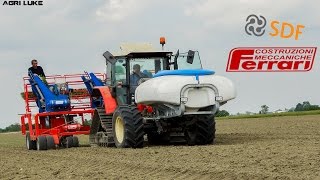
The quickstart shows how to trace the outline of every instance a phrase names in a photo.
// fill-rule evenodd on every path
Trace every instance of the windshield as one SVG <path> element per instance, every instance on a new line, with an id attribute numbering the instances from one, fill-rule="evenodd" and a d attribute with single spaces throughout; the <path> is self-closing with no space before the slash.
<path id="1" fill-rule="evenodd" d="M 154 74 L 158 73 L 157 72 L 162 70 L 165 69 L 165 62 L 163 58 L 150 58 L 146 59 L 140 58 L 136 58 L 138 59 L 131 59 L 130 64 L 130 92 L 134 94 L 135 90 L 138 86 L 140 84 L 140 80 L 143 78 L 152 78 Z"/>
<path id="2" fill-rule="evenodd" d="M 132 78 L 131 83 L 131 85 L 133 85 L 137 86 L 138 81 L 142 78 L 152 78 L 154 74 L 158 72 L 159 71 L 166 69 L 166 62 L 164 58 L 136 58 L 134 59 L 130 59 L 130 77 Z M 113 85 L 117 82 L 127 83 L 126 82 L 126 63 L 125 59 L 118 58 L 115 64 L 114 69 L 114 80 Z"/>
<path id="3" fill-rule="evenodd" d="M 155 58 L 136 58 L 130 59 L 130 75 L 134 77 L 132 81 L 131 80 L 131 85 L 137 86 L 137 80 L 141 79 L 142 78 L 151 78 L 159 71 L 164 70 L 169 68 L 168 61 L 169 60 L 162 57 L 157 57 Z M 177 58 L 177 61 L 178 69 L 202 69 L 202 66 L 200 58 L 199 53 L 198 51 L 194 51 L 194 56 L 193 61 L 194 62 L 190 63 L 187 62 L 188 52 L 182 53 L 181 52 Z M 118 57 L 113 70 L 114 74 L 113 74 L 115 78 L 113 84 L 120 81 L 120 82 L 125 83 L 126 83 L 126 61 L 124 57 Z M 171 68 L 169 69 L 173 69 L 173 62 L 175 57 L 173 56 L 172 55 L 170 64 Z"/>
<path id="4" fill-rule="evenodd" d="M 185 53 L 180 53 L 177 60 L 178 68 L 179 69 L 202 69 L 202 66 L 199 53 L 198 51 L 195 51 L 193 62 L 192 64 L 188 63 L 187 61 L 187 57 L 188 53 L 187 52 Z M 171 57 L 174 58 L 174 57 L 175 56 Z"/>
<path id="5" fill-rule="evenodd" d="M 165 68 L 164 58 L 150 58 L 146 59 L 142 58 L 138 58 L 134 59 L 131 59 L 130 64 L 130 74 L 134 74 L 132 73 L 138 74 L 143 73 L 141 74 L 147 78 L 150 78 L 156 73 L 159 71 L 164 70 Z"/>

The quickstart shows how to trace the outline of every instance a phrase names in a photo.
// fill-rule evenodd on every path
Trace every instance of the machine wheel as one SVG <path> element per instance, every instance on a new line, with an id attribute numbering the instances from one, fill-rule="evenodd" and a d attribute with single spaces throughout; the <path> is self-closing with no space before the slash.
<path id="1" fill-rule="evenodd" d="M 142 148 L 144 139 L 143 122 L 142 116 L 135 106 L 133 106 L 124 105 L 118 107 L 115 112 L 112 119 L 112 128 L 114 136 L 114 139 L 116 147 L 121 148 Z"/>
<path id="2" fill-rule="evenodd" d="M 65 138 L 64 148 L 65 146 L 65 148 L 69 148 L 73 147 L 73 136 L 69 136 Z"/>
<path id="3" fill-rule="evenodd" d="M 214 140 L 215 136 L 215 130 L 216 132 L 215 125 L 214 115 L 198 115 L 200 116 L 195 116 L 196 120 L 194 124 L 186 130 L 185 134 L 187 142 L 190 145 L 199 145 L 212 144 Z"/>
<path id="4" fill-rule="evenodd" d="M 49 135 L 47 136 L 46 137 L 47 145 L 47 149 L 55 149 L 55 145 L 53 136 Z"/>
<path id="5" fill-rule="evenodd" d="M 26 146 L 28 150 L 36 150 L 37 148 L 36 141 L 31 140 L 30 134 L 28 131 L 26 134 Z"/>
<path id="6" fill-rule="evenodd" d="M 45 136 L 39 136 L 37 139 L 37 144 L 36 142 L 37 150 L 47 150 L 47 141 Z"/>
<path id="7" fill-rule="evenodd" d="M 79 147 L 79 140 L 77 136 L 73 136 L 73 147 Z"/>

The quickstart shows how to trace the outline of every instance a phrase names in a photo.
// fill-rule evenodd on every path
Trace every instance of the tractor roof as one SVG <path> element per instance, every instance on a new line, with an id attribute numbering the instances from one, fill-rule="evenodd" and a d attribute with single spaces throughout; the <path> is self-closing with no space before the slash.
<path id="1" fill-rule="evenodd" d="M 167 57 L 172 55 L 172 52 L 169 52 L 159 51 L 153 48 L 152 44 L 148 43 L 122 43 L 120 46 L 120 52 L 114 53 L 113 53 L 115 57 L 120 57 L 139 58 L 146 58 L 163 57 Z"/>

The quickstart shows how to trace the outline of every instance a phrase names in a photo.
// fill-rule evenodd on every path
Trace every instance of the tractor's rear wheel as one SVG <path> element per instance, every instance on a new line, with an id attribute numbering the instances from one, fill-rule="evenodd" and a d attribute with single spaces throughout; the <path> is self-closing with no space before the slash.
<path id="1" fill-rule="evenodd" d="M 47 145 L 47 149 L 55 149 L 55 145 L 53 136 L 49 135 L 47 136 L 46 137 Z"/>
<path id="2" fill-rule="evenodd" d="M 117 108 L 113 116 L 112 121 L 112 128 L 114 136 L 114 139 L 116 147 L 121 148 L 139 148 L 143 147 L 144 134 L 143 127 L 143 121 L 142 117 L 140 113 L 135 106 L 122 105 Z"/>
<path id="3" fill-rule="evenodd" d="M 47 141 L 45 136 L 38 136 L 36 146 L 37 144 L 37 150 L 47 150 Z"/>
<path id="4" fill-rule="evenodd" d="M 28 150 L 36 150 L 37 148 L 36 141 L 31 140 L 30 134 L 28 131 L 26 134 L 26 146 Z"/>
<path id="5" fill-rule="evenodd" d="M 216 132 L 215 126 L 215 122 L 214 115 L 200 115 L 194 117 L 195 119 L 195 123 L 186 129 L 185 134 L 186 139 L 188 144 L 191 145 L 199 145 L 212 144 L 214 140 L 215 136 L 215 130 Z"/>
<path id="6" fill-rule="evenodd" d="M 73 136 L 73 147 L 79 147 L 79 140 L 77 136 Z"/>

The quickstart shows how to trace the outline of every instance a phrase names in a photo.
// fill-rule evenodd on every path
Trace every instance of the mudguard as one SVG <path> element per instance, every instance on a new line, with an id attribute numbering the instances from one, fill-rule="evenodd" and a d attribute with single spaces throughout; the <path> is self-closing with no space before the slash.
<path id="1" fill-rule="evenodd" d="M 112 97 L 111 92 L 109 88 L 110 87 L 104 86 L 98 86 L 93 88 L 92 97 L 93 98 L 102 97 L 103 102 L 106 114 L 113 114 L 113 113 L 117 107 L 117 103 L 115 98 Z"/>
<path id="2" fill-rule="evenodd" d="M 115 98 L 112 97 L 109 87 L 105 86 L 96 86 L 98 87 L 94 87 L 91 96 L 93 98 L 97 98 L 102 100 L 105 107 L 101 106 L 96 107 L 93 116 L 92 123 L 90 131 L 89 141 L 91 145 L 108 146 L 114 146 L 114 143 L 112 129 L 112 116 L 114 112 L 117 107 L 117 103 L 115 99 Z"/>

